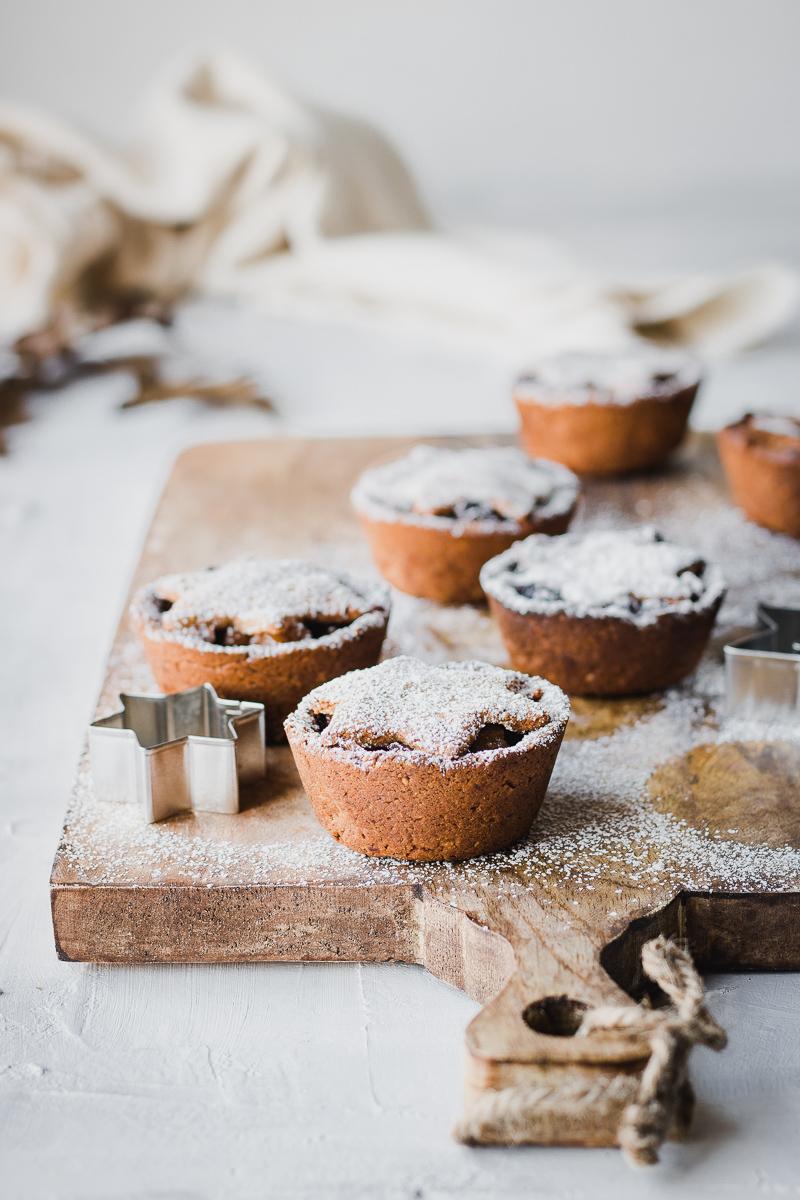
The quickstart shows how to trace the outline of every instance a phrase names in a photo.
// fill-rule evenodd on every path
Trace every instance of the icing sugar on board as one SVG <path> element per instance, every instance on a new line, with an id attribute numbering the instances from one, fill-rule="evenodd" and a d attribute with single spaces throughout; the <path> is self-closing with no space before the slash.
<path id="1" fill-rule="evenodd" d="M 630 1002 L 640 986 L 639 947 L 658 931 L 686 937 L 701 968 L 800 968 L 800 735 L 797 730 L 725 721 L 721 644 L 751 625 L 756 599 L 800 600 L 800 544 L 749 525 L 729 503 L 710 440 L 697 437 L 667 472 L 629 481 L 589 483 L 575 526 L 613 527 L 649 522 L 719 565 L 730 587 L 711 646 L 694 680 L 663 695 L 614 702 L 577 700 L 547 798 L 528 840 L 505 853 L 463 864 L 404 864 L 364 858 L 335 844 L 319 827 L 301 790 L 288 749 L 268 750 L 268 777 L 239 815 L 187 814 L 147 826 L 136 809 L 98 802 L 83 758 L 53 868 L 51 891 L 56 946 L 63 959 L 110 962 L 396 960 L 420 963 L 485 1004 L 467 1031 L 468 1094 L 551 1078 L 636 1077 L 648 1048 L 607 1031 L 577 1040 L 563 1035 L 575 1005 Z M 357 571 L 373 570 L 348 503 L 349 486 L 366 466 L 406 451 L 411 439 L 277 440 L 197 446 L 180 456 L 164 492 L 133 580 L 132 589 L 163 573 L 190 569 L 248 554 L 307 558 Z M 472 658 L 504 663 L 503 649 L 486 612 L 474 607 L 445 608 L 396 594 L 385 654 L 410 653 L 431 661 Z M 155 690 L 124 615 L 112 648 L 97 715 L 114 710 L 120 690 Z M 557 1135 L 532 1128 L 512 1140 L 553 1140 L 612 1145 L 617 1122 L 585 1110 L 565 1114 Z"/>

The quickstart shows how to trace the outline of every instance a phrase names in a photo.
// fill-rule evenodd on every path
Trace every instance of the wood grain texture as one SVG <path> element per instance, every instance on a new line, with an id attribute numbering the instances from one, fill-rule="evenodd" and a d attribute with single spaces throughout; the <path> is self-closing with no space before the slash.
<path id="1" fill-rule="evenodd" d="M 591 484 L 580 519 L 596 526 L 653 518 L 667 534 L 687 539 L 688 514 L 703 516 L 691 539 L 733 575 L 729 608 L 696 682 L 678 697 L 604 702 L 578 701 L 562 755 L 568 767 L 586 749 L 619 754 L 620 770 L 638 729 L 661 730 L 666 753 L 619 820 L 645 817 L 622 849 L 613 844 L 615 774 L 590 779 L 588 794 L 569 793 L 570 776 L 555 782 L 527 849 L 462 866 L 415 867 L 367 861 L 334 845 L 319 828 L 298 783 L 288 749 L 270 750 L 268 778 L 239 815 L 189 814 L 144 829 L 133 814 L 94 800 L 84 763 L 53 868 L 51 895 L 57 950 L 66 959 L 105 962 L 167 962 L 393 960 L 418 963 L 485 1004 L 467 1031 L 467 1093 L 552 1080 L 599 1080 L 640 1071 L 648 1048 L 606 1031 L 576 1040 L 555 1027 L 573 1004 L 632 1003 L 641 988 L 638 948 L 657 931 L 687 937 L 701 967 L 800 967 L 800 942 L 792 934 L 800 904 L 797 818 L 790 797 L 800 761 L 795 744 L 719 742 L 718 702 L 720 642 L 752 608 L 764 580 L 800 576 L 800 551 L 766 535 L 752 551 L 723 544 L 727 506 L 710 444 L 698 438 L 671 472 L 630 482 Z M 168 570 L 197 567 L 245 553 L 301 556 L 366 570 L 370 565 L 347 504 L 348 489 L 363 466 L 405 450 L 407 439 L 316 441 L 285 440 L 206 445 L 180 457 L 159 506 L 133 582 L 134 587 Z M 503 660 L 502 648 L 487 615 L 479 609 L 444 610 L 399 596 L 386 651 Z M 113 649 L 97 713 L 112 711 L 120 689 L 153 688 L 124 616 Z M 597 1145 L 614 1143 L 616 1122 L 596 1126 L 590 1112 L 566 1120 L 551 1140 Z M 531 1026 L 531 1005 L 555 997 L 536 1027 Z M 591 833 L 594 809 L 606 813 L 605 833 Z M 660 819 L 668 824 L 666 855 Z"/>

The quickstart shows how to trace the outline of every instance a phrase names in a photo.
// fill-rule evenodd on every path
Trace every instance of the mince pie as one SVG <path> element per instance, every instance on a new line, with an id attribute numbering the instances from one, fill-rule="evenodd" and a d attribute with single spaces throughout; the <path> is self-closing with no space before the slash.
<path id="1" fill-rule="evenodd" d="M 547 676 L 571 694 L 610 696 L 643 693 L 669 687 L 694 670 L 708 641 L 725 589 L 719 573 L 694 552 L 664 540 L 654 529 L 645 527 L 621 531 L 592 531 L 551 538 L 532 536 L 486 564 L 480 578 L 515 669 Z"/>
<path id="2" fill-rule="evenodd" d="M 512 447 L 450 448 L 421 445 L 399 459 L 364 472 L 353 490 L 352 499 L 379 570 L 392 585 L 405 592 L 442 603 L 480 602 L 483 598 L 479 582 L 479 570 L 485 561 L 531 533 L 556 534 L 567 529 L 576 506 L 580 486 L 574 475 L 559 464 L 531 460 Z"/>
<path id="3" fill-rule="evenodd" d="M 546 681 L 478 662 L 453 662 L 435 666 L 407 657 L 397 657 L 366 670 L 351 672 L 319 687 L 305 697 L 286 722 L 286 732 L 304 786 L 320 821 L 336 839 L 363 854 L 413 860 L 460 860 L 506 848 L 528 831 L 544 797 L 569 716 L 569 704 L 561 690 Z"/>
<path id="4" fill-rule="evenodd" d="M 282 739 L 282 720 L 312 688 L 346 671 L 374 664 L 379 658 L 389 614 L 388 590 L 382 585 L 364 582 L 308 562 L 291 560 L 261 560 L 253 558 L 188 573 L 164 576 L 137 592 L 130 611 L 153 674 L 162 691 L 172 692 L 210 682 L 220 696 L 260 701 L 265 704 L 268 741 Z"/>
<path id="5" fill-rule="evenodd" d="M 719 452 L 734 499 L 752 521 L 771 530 L 800 538 L 800 420 L 791 417 L 747 414 L 740 421 L 721 430 L 717 436 Z"/>
<path id="6" fill-rule="evenodd" d="M 700 371 L 693 361 L 674 352 L 634 351 L 619 354 L 567 353 L 550 358 L 516 382 L 514 396 L 521 421 L 521 441 L 527 453 L 559 461 L 581 475 L 616 475 L 652 467 L 664 461 L 684 438 L 691 409 L 700 383 Z"/>

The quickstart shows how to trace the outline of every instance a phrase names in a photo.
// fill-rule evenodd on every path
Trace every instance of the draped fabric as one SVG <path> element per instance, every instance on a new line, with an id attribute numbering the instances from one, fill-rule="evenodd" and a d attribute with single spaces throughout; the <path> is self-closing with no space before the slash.
<path id="1" fill-rule="evenodd" d="M 133 135 L 111 148 L 55 119 L 11 104 L 0 105 L 0 348 L 63 320 L 79 331 L 88 314 L 149 300 L 169 306 L 187 294 L 231 295 L 287 313 L 309 312 L 424 324 L 427 333 L 486 339 L 521 361 L 562 348 L 614 348 L 641 334 L 674 341 L 704 353 L 728 352 L 766 337 L 786 321 L 796 306 L 798 290 L 795 275 L 779 265 L 761 265 L 727 278 L 701 275 L 631 284 L 596 277 L 545 237 L 480 239 L 434 230 L 426 216 L 411 175 L 388 141 L 366 123 L 301 103 L 231 55 L 184 59 L 167 70 L 144 97 Z"/>

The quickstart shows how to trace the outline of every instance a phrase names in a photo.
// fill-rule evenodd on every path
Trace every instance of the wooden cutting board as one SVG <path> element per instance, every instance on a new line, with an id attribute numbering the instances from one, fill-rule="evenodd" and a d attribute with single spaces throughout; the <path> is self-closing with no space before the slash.
<path id="1" fill-rule="evenodd" d="M 735 725 L 723 720 L 722 643 L 747 628 L 761 594 L 800 599 L 800 544 L 750 526 L 729 504 L 710 440 L 695 438 L 668 472 L 629 481 L 589 484 L 578 524 L 599 527 L 649 521 L 720 564 L 731 586 L 715 638 L 695 679 L 669 694 L 611 702 L 578 700 L 547 798 L 528 841 L 508 852 L 470 863 L 409 865 L 363 858 L 335 844 L 319 826 L 301 789 L 288 749 L 268 750 L 268 778 L 240 815 L 184 815 L 146 826 L 135 809 L 96 801 L 83 759 L 53 867 L 51 893 L 56 946 L 63 959 L 101 962 L 402 961 L 420 964 L 484 1004 L 467 1031 L 467 1102 L 513 1085 L 613 1083 L 619 1111 L 631 1097 L 649 1047 L 607 1032 L 572 1038 L 584 1006 L 632 1002 L 643 993 L 639 948 L 658 932 L 686 938 L 699 966 L 706 969 L 800 968 L 800 743 L 779 730 Z M 355 569 L 372 569 L 348 505 L 348 489 L 364 466 L 407 450 L 410 440 L 278 440 L 198 446 L 179 457 L 161 500 L 133 580 L 133 588 L 167 571 L 194 568 L 249 553 L 303 557 Z M 472 607 L 446 609 L 397 594 L 386 649 L 434 660 L 477 658 L 503 663 L 503 649 L 486 612 Z M 512 1130 L 500 1123 L 484 1140 L 539 1140 L 601 1145 L 615 1143 L 617 1118 L 588 1104 L 566 1106 L 557 1121 Z M 115 710 L 120 690 L 155 690 L 124 615 L 112 649 L 97 715 Z"/>

